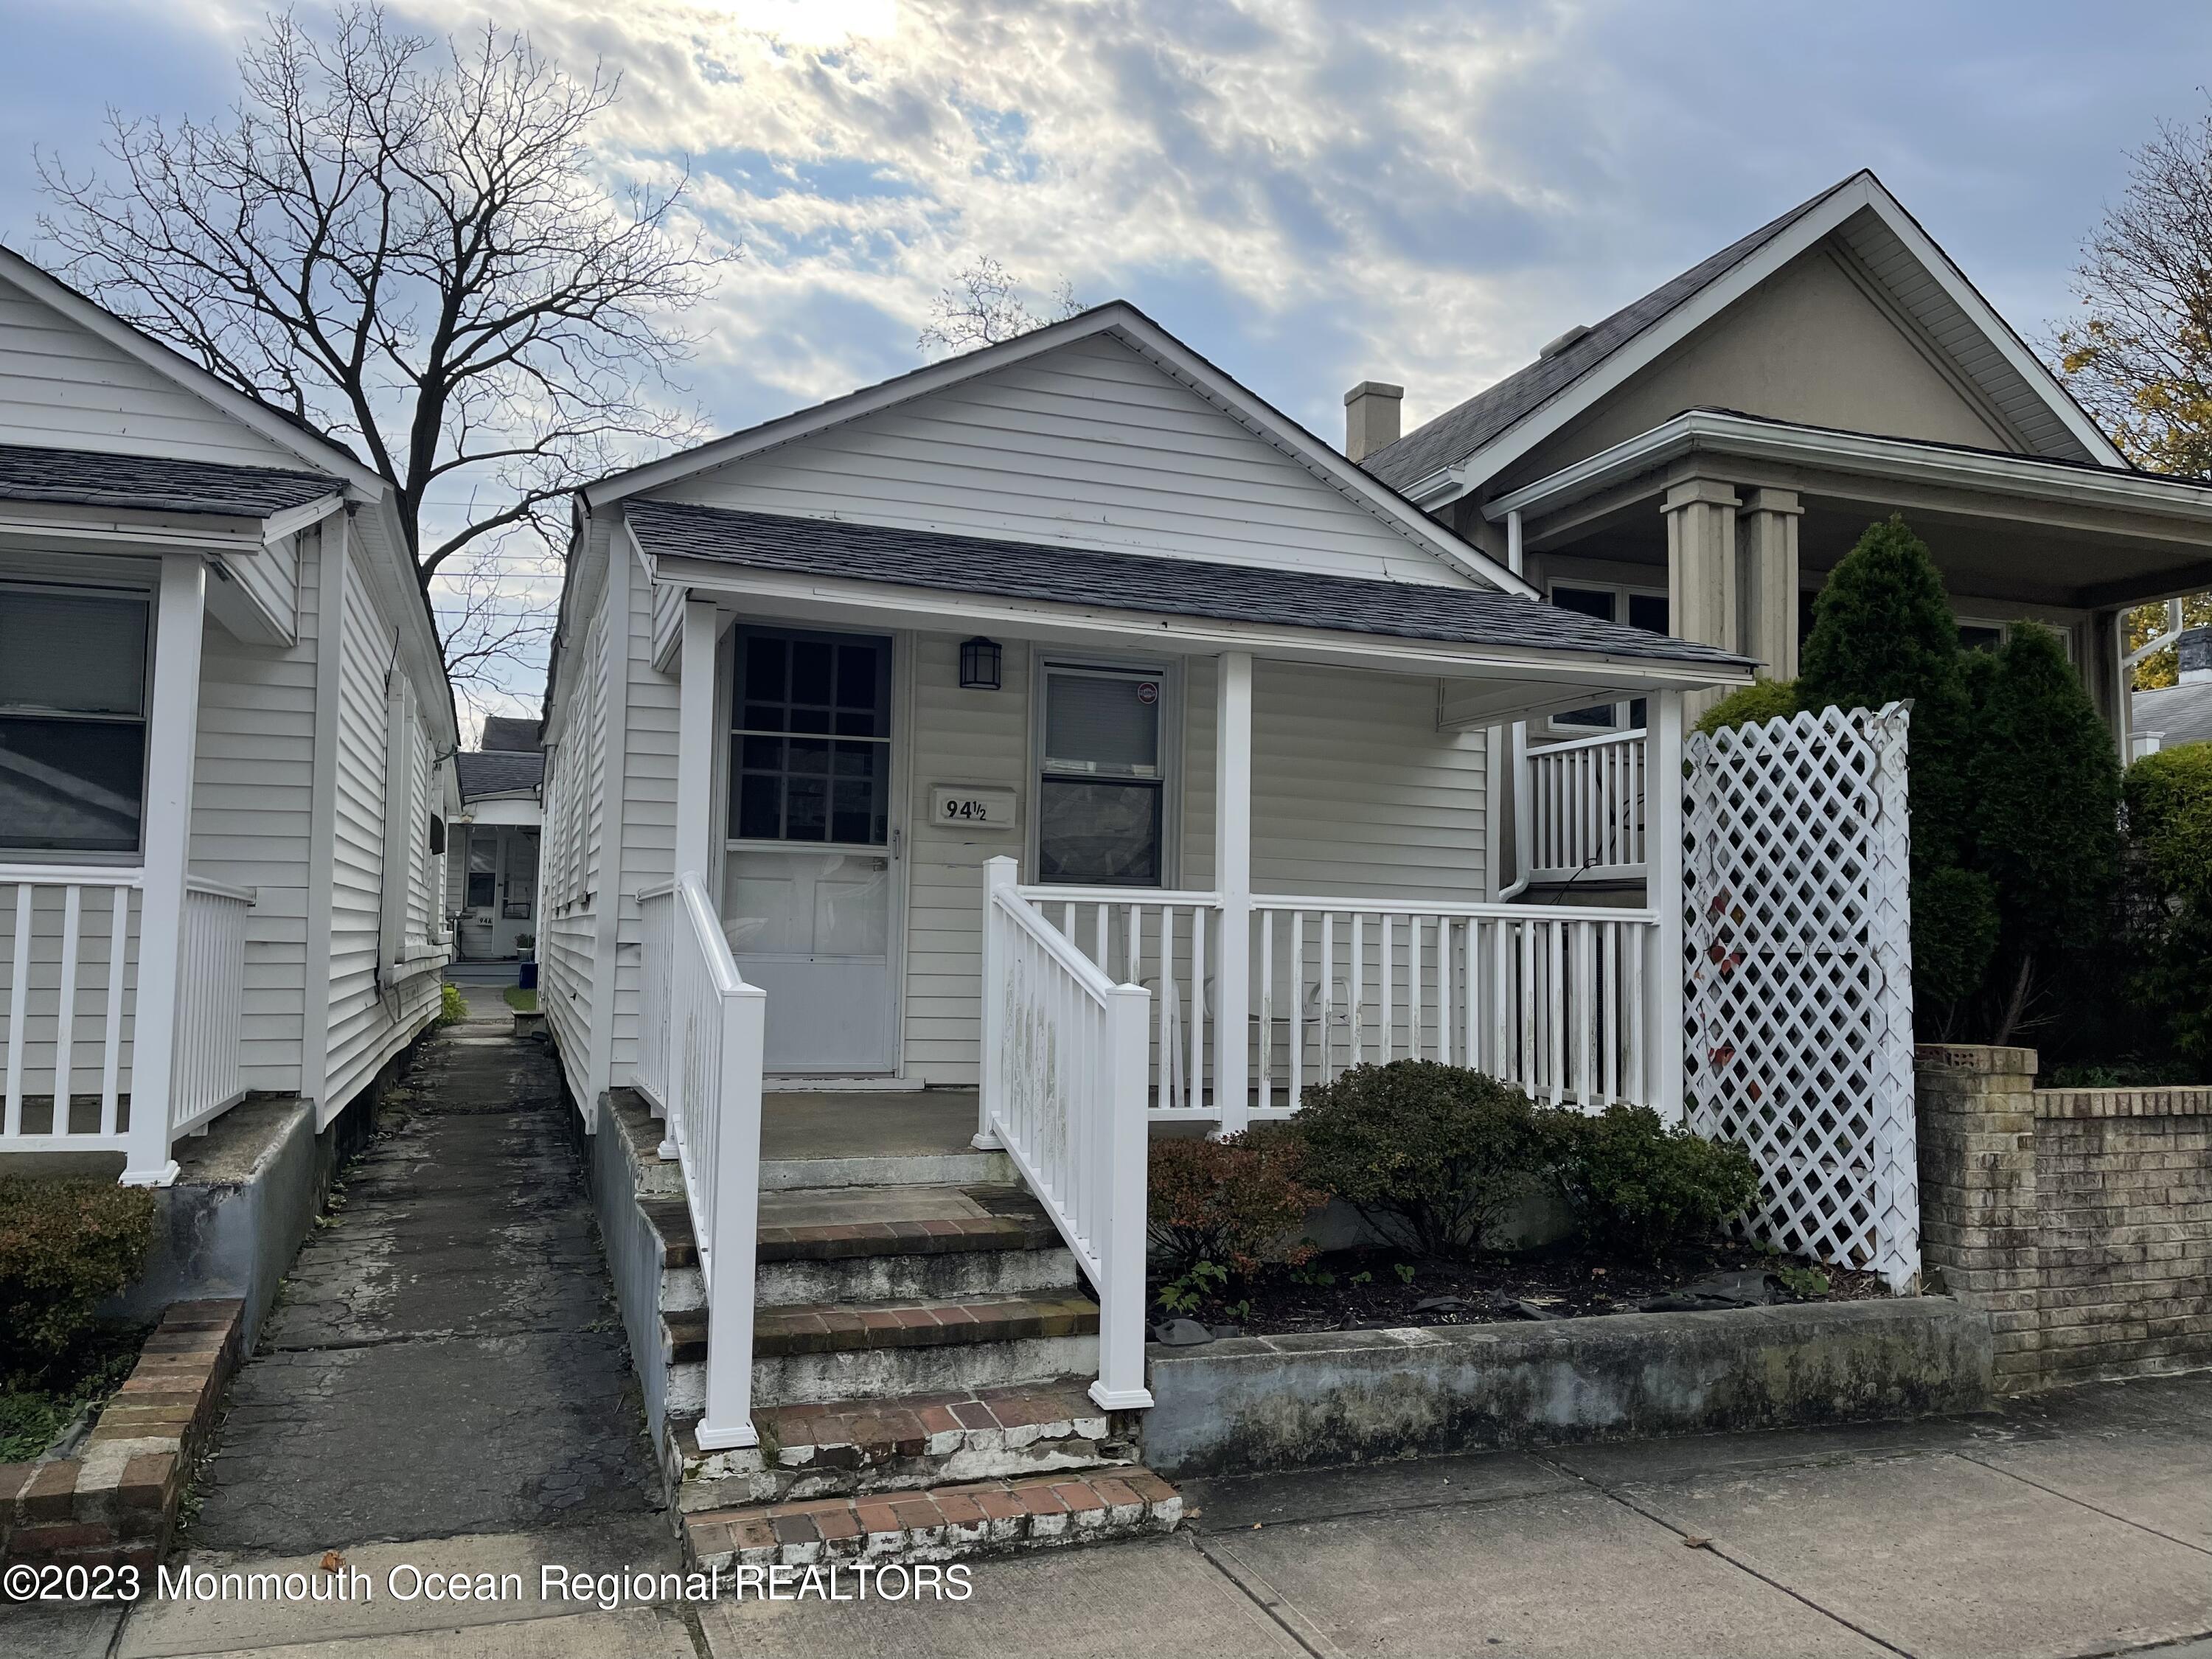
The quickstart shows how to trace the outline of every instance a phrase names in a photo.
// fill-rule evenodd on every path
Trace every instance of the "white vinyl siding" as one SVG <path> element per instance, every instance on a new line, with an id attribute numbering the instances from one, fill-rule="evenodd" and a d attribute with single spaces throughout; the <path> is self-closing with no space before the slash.
<path id="1" fill-rule="evenodd" d="M 664 497 L 716 506 L 1087 547 L 1417 582 L 1471 586 L 1466 579 L 1127 347 L 1096 337 L 671 485 Z"/>
<path id="2" fill-rule="evenodd" d="M 634 559 L 623 558 L 615 562 L 629 588 L 626 661 L 628 720 L 622 758 L 625 785 L 620 817 L 608 826 L 616 841 L 607 860 L 623 902 L 619 924 L 611 1052 L 617 1078 L 634 1064 L 636 1047 L 641 932 L 635 896 L 641 888 L 669 880 L 674 872 L 679 684 L 677 677 L 651 667 L 653 610 L 647 584 Z"/>
<path id="3" fill-rule="evenodd" d="M 295 534 L 264 545 L 258 552 L 223 557 L 221 568 L 229 572 L 239 588 L 251 597 L 258 607 L 273 620 L 284 635 L 295 638 L 301 624 L 300 607 L 307 602 L 300 592 L 301 571 L 300 536 Z M 222 580 L 211 572 L 211 583 Z"/>
<path id="4" fill-rule="evenodd" d="M 269 466 L 299 468 L 301 459 L 8 283 L 0 282 L 0 442 Z"/>

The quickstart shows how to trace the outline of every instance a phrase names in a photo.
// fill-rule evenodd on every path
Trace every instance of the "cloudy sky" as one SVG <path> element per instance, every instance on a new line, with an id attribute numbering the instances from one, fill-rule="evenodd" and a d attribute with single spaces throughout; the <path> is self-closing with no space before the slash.
<path id="1" fill-rule="evenodd" d="M 1528 360 L 1543 339 L 1607 312 L 1853 169 L 1871 166 L 2032 340 L 2065 309 L 2074 253 L 2157 119 L 2199 112 L 2212 64 L 2212 8 L 2166 4 L 1787 3 L 1785 0 L 1445 0 L 1440 3 L 1063 0 L 997 6 L 945 0 L 494 0 L 489 12 L 572 67 L 619 70 L 624 94 L 599 135 L 608 174 L 657 176 L 688 157 L 705 226 L 744 249 L 712 299 L 690 386 L 714 426 L 732 429 L 912 367 L 932 296 L 972 258 L 994 255 L 1042 295 L 1063 277 L 1083 301 L 1126 296 L 1314 430 L 1340 439 L 1342 389 L 1368 376 L 1405 382 L 1409 420 L 1423 419 Z M 102 106 L 166 116 L 211 113 L 233 95 L 233 57 L 265 8 L 228 0 L 0 0 L 8 96 L 0 101 L 0 239 L 39 258 L 34 144 L 79 164 L 94 160 Z M 483 9 L 393 0 L 393 9 L 437 29 L 464 27 Z"/>

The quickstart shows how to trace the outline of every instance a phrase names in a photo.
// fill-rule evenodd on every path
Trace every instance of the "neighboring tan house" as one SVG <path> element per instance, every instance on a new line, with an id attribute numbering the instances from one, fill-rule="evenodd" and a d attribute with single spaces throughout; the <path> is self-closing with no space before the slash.
<path id="1" fill-rule="evenodd" d="M 507 960 L 524 954 L 535 944 L 544 761 L 535 720 L 492 716 L 485 719 L 478 750 L 455 757 L 462 812 L 449 835 L 447 907 L 454 921 L 458 958 L 465 961 Z"/>
<path id="2" fill-rule="evenodd" d="M 1026 1336 L 1036 1291 L 976 1296 L 939 1368 L 902 1370 L 908 1389 L 1097 1369 L 1102 1404 L 1139 1406 L 1146 1127 L 1228 1128 L 1296 1110 L 1304 1090 L 1366 1057 L 1477 1058 L 1547 1098 L 1680 1106 L 1680 923 L 1656 908 L 1560 914 L 1504 902 L 1496 820 L 1502 722 L 1643 699 L 1676 763 L 1684 695 L 1750 680 L 1735 654 L 1545 605 L 1527 582 L 1281 415 L 1127 304 L 1115 303 L 592 484 L 580 491 L 547 698 L 542 1003 L 586 1127 L 628 1139 L 652 1107 L 690 1205 L 654 1211 L 654 1228 L 693 1227 L 714 1316 L 624 1302 L 641 1359 L 704 1355 L 697 1448 L 750 1444 L 753 1235 L 766 1091 L 774 1142 L 945 1156 L 851 1164 L 838 1213 L 890 1239 L 930 1236 L 908 1185 L 1021 1170 L 1095 1285 L 1115 1285 L 1105 1326 L 1069 1300 Z M 657 1430 L 684 1405 L 648 1363 L 647 1409 Z M 855 1339 L 890 1314 L 878 1304 L 838 1325 Z M 627 1240 L 638 1224 L 609 1211 L 601 1225 Z M 829 1180 L 812 1163 L 782 1184 Z"/>
<path id="3" fill-rule="evenodd" d="M 174 1174 L 170 1146 L 255 1090 L 312 1100 L 319 1129 L 366 1090 L 439 1010 L 439 969 L 449 954 L 438 897 L 457 729 L 439 648 L 387 484 L 341 446 L 227 386 L 14 253 L 0 249 L 0 1154 L 119 1153 L 126 1182 L 160 1184 Z"/>
<path id="4" fill-rule="evenodd" d="M 2132 701 L 2133 727 L 2137 754 L 2197 743 L 2212 742 L 2212 626 L 2200 625 L 2181 632 L 2174 643 L 2178 661 L 2177 684 L 2171 687 L 2135 691 Z"/>
<path id="5" fill-rule="evenodd" d="M 1778 678 L 1794 678 L 1814 593 L 1871 520 L 1901 512 L 1942 567 L 1967 644 L 1991 642 L 2028 617 L 2057 628 L 2126 755 L 2130 693 L 2120 618 L 2128 607 L 2212 585 L 2212 485 L 2135 471 L 1954 264 L 1870 173 L 1860 173 L 1790 211 L 1600 322 L 1552 340 L 1528 366 L 1401 437 L 1398 388 L 1369 381 L 1347 395 L 1347 452 L 1379 481 L 1404 494 L 1564 606 L 1742 652 Z M 1528 744 L 1580 744 L 1531 764 L 1527 860 L 1514 866 L 1540 884 L 1641 878 L 1641 857 L 1590 796 L 1607 776 L 1637 775 L 1639 708 L 1624 701 L 1530 722 Z"/>

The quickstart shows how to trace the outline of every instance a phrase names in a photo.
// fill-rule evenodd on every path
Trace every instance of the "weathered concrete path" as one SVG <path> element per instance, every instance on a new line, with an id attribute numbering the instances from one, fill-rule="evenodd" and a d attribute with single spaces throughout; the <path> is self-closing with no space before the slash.
<path id="1" fill-rule="evenodd" d="M 576 1157 L 567 1139 L 553 1062 L 541 1042 L 514 1041 L 505 1006 L 478 990 L 468 1021 L 431 1039 L 381 1137 L 344 1173 L 342 1206 L 302 1249 L 257 1352 L 239 1376 L 188 1543 L 198 1551 L 292 1554 L 371 1540 L 513 1532 L 645 1515 L 653 1491 L 625 1350 Z"/>

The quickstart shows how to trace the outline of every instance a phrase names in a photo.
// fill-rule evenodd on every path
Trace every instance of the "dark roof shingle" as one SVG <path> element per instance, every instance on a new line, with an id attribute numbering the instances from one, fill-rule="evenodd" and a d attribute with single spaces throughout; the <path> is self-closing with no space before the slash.
<path id="1" fill-rule="evenodd" d="M 1536 600 L 1491 590 L 1389 581 L 1064 546 L 1049 546 L 895 527 L 641 500 L 625 507 L 634 532 L 647 554 L 925 588 L 1091 605 L 1120 611 L 1377 635 L 1436 642 L 1515 647 L 1691 663 L 1732 670 L 1750 666 L 1749 660 L 1703 644 L 1593 619 Z"/>
<path id="2" fill-rule="evenodd" d="M 313 472 L 184 459 L 15 445 L 0 445 L 0 499 L 262 519 L 343 491 L 342 481 Z"/>
<path id="3" fill-rule="evenodd" d="M 465 801 L 487 796 L 535 788 L 543 781 L 544 762 L 543 752 L 462 751 L 454 757 L 462 799 Z"/>
<path id="4" fill-rule="evenodd" d="M 1362 460 L 1363 468 L 1390 487 L 1401 490 L 1442 468 L 1457 464 L 1565 390 L 1649 327 L 1764 246 L 1814 207 L 1851 182 L 1846 179 L 1808 200 L 1607 317 L 1562 350 L 1522 368 Z"/>
<path id="5" fill-rule="evenodd" d="M 487 716 L 483 721 L 478 748 L 484 751 L 515 753 L 534 752 L 542 748 L 539 735 L 540 721 L 533 718 Z"/>

